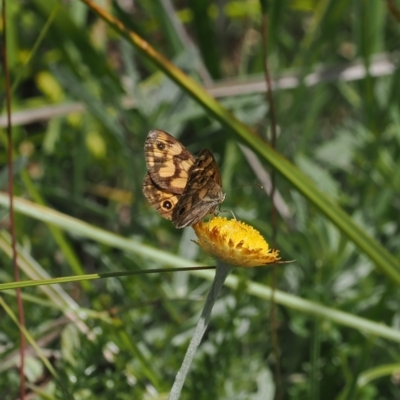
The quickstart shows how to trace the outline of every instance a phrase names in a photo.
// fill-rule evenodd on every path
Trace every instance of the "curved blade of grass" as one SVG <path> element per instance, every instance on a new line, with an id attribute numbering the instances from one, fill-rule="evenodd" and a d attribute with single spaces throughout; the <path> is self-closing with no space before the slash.
<path id="1" fill-rule="evenodd" d="M 29 63 L 37 53 L 38 49 L 47 33 L 49 28 L 58 12 L 60 7 L 60 3 L 56 3 L 53 8 L 53 9 L 49 15 L 47 20 L 39 34 L 32 48 L 29 53 L 29 55 L 22 67 L 18 68 L 17 74 L 12 85 L 11 89 L 11 93 L 15 92 L 23 78 Z"/>
<path id="2" fill-rule="evenodd" d="M 369 369 L 363 372 L 359 377 L 357 382 L 357 386 L 360 387 L 364 386 L 376 379 L 386 376 L 390 376 L 396 373 L 400 373 L 400 363 L 395 363 L 393 364 L 389 364 L 381 365 L 377 367 Z"/>
<path id="3" fill-rule="evenodd" d="M 18 319 L 11 309 L 7 304 L 1 296 L 0 299 L 0 305 L 6 313 L 18 327 L 19 330 L 23 332 L 28 341 L 44 364 L 55 378 L 58 378 L 58 375 L 51 364 L 43 353 L 40 347 L 39 347 L 34 339 L 26 329 L 26 328 L 19 323 Z"/>
<path id="4" fill-rule="evenodd" d="M 356 224 L 347 213 L 327 196 L 319 190 L 313 182 L 296 167 L 267 144 L 247 126 L 237 119 L 217 101 L 203 88 L 158 52 L 147 42 L 134 32 L 128 30 L 121 22 L 89 0 L 80 0 L 85 3 L 119 33 L 124 37 L 144 56 L 150 60 L 161 70 L 174 81 L 217 120 L 225 127 L 229 129 L 239 139 L 245 142 L 257 153 L 267 161 L 344 233 L 352 241 L 391 279 L 400 285 L 400 263 L 381 245 L 366 233 L 366 231 Z"/>
<path id="5" fill-rule="evenodd" d="M 32 217 L 41 221 L 50 223 L 77 235 L 96 240 L 103 244 L 121 249 L 127 252 L 142 256 L 160 263 L 177 267 L 187 268 L 188 261 L 182 258 L 123 237 L 100 228 L 95 227 L 85 222 L 40 205 L 35 204 L 26 200 L 16 197 L 13 202 L 16 211 Z M 273 298 L 276 303 L 309 315 L 330 320 L 336 323 L 343 325 L 377 336 L 400 343 L 400 332 L 383 324 L 378 323 L 310 301 L 289 294 L 275 289 Z M 247 293 L 266 300 L 270 300 L 272 296 L 272 288 L 253 282 L 248 282 L 246 290 Z M 191 269 L 190 272 L 195 275 L 213 281 L 214 272 L 195 270 Z M 239 284 L 239 279 L 231 273 L 225 281 L 228 287 L 236 289 Z M 115 273 L 92 274 L 93 279 L 104 277 L 121 275 L 126 276 L 127 272 Z M 74 277 L 55 278 L 62 280 L 66 278 L 65 282 L 84 280 L 86 276 L 81 275 Z M 8 196 L 0 191 L 0 205 L 8 207 Z M 64 282 L 51 279 L 47 284 Z M 34 286 L 34 283 L 26 283 L 25 286 Z M 192 266 L 200 266 L 198 264 L 191 262 Z M 4 285 L 14 285 L 12 282 Z M 22 281 L 15 284 L 20 286 Z"/>

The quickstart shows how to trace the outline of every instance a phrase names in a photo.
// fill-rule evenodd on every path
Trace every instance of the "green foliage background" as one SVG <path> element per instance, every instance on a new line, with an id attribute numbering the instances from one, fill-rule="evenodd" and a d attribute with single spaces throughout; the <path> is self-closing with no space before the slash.
<path id="1" fill-rule="evenodd" d="M 16 229 L 25 280 L 103 272 L 134 271 L 177 265 L 176 254 L 184 266 L 215 263 L 192 243 L 192 230 L 179 231 L 149 208 L 140 191 L 145 170 L 143 143 L 150 128 L 162 128 L 177 137 L 194 155 L 206 146 L 213 151 L 221 168 L 226 199 L 222 209 L 232 209 L 237 218 L 255 226 L 269 242 L 273 234 L 270 197 L 254 185 L 274 166 L 277 171 L 278 211 L 277 244 L 283 259 L 297 261 L 277 268 L 277 289 L 313 302 L 309 312 L 278 304 L 276 319 L 284 397 L 292 399 L 400 399 L 399 306 L 400 112 L 398 53 L 400 22 L 390 5 L 400 9 L 400 1 L 289 0 L 268 2 L 268 60 L 273 78 L 281 78 L 282 87 L 274 92 L 279 132 L 276 150 L 293 164 L 289 164 L 224 113 L 185 80 L 169 80 L 170 66 L 157 64 L 146 49 L 139 51 L 80 1 L 33 0 L 28 2 L 8 2 L 8 27 L 7 46 L 14 90 L 12 95 L 15 184 L 15 194 L 74 218 L 62 223 L 61 216 L 31 205 L 17 208 Z M 37 398 L 116 399 L 165 399 L 182 360 L 210 284 L 200 276 L 182 272 L 122 277 L 23 289 L 27 328 L 59 375 L 55 379 L 30 347 L 27 361 L 27 377 Z M 269 109 L 264 92 L 261 28 L 262 18 L 260 1 L 136 1 L 105 1 L 102 6 L 208 91 L 240 121 L 264 138 L 269 136 Z M 237 288 L 226 288 L 216 305 L 210 326 L 185 385 L 182 399 L 272 399 L 275 391 L 275 361 L 271 336 L 270 302 L 248 290 L 252 282 L 267 285 L 271 284 L 269 269 L 236 270 Z M 18 330 L 3 305 L 0 329 L 0 399 L 15 399 L 18 388 Z M 1 198 L 1 282 L 14 281 L 9 259 L 8 209 Z M 364 332 L 356 317 L 387 325 L 394 332 L 392 340 Z M 316 312 L 318 304 L 346 312 L 350 322 L 337 323 L 331 315 Z M 1 185 L 6 190 L 6 138 L 2 116 Z M 16 312 L 14 292 L 8 291 L 1 298 Z M 238 142 L 254 149 L 257 154 L 247 155 Z M 87 231 L 75 229 L 78 222 L 87 223 Z M 261 165 L 250 163 L 258 157 Z"/>

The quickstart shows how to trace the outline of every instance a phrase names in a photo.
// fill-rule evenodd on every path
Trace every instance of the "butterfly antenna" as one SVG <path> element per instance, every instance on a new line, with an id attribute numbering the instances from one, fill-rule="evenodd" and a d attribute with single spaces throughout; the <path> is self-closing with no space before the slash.
<path id="1" fill-rule="evenodd" d="M 237 221 L 237 219 L 234 213 L 231 209 L 227 210 L 220 210 L 218 211 L 222 213 L 225 212 L 230 212 L 235 220 Z"/>

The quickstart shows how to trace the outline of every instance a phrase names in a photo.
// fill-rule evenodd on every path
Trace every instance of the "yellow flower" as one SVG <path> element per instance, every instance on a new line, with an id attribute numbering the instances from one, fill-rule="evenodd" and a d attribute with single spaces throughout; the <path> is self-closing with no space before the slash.
<path id="1" fill-rule="evenodd" d="M 207 222 L 200 222 L 192 226 L 199 240 L 194 242 L 204 249 L 204 251 L 228 264 L 248 268 L 274 263 L 277 263 L 280 259 L 278 250 L 271 250 L 265 240 L 257 230 L 250 226 L 242 222 L 235 220 L 228 220 L 225 218 L 217 217 Z"/>

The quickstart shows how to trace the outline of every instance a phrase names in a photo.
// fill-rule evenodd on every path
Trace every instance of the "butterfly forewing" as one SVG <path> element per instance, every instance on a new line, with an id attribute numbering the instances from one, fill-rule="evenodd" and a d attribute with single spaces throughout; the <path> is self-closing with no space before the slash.
<path id="1" fill-rule="evenodd" d="M 191 153 L 177 140 L 166 132 L 159 130 L 151 130 L 148 135 L 145 142 L 145 152 L 147 168 L 153 182 L 161 188 L 166 189 L 172 193 L 181 194 L 183 193 L 188 181 L 189 172 L 193 165 L 195 160 Z"/>

